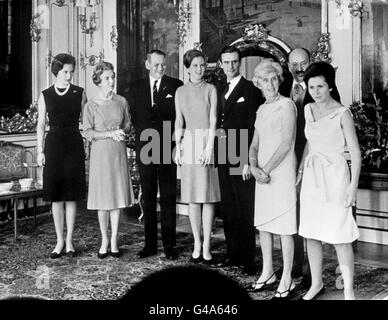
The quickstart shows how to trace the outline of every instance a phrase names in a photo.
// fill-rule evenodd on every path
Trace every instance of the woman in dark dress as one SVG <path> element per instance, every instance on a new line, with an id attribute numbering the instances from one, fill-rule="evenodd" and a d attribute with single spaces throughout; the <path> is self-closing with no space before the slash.
<path id="1" fill-rule="evenodd" d="M 66 249 L 66 255 L 75 256 L 75 250 L 72 243 L 73 232 L 78 200 L 85 199 L 85 155 L 82 137 L 79 131 L 79 120 L 86 100 L 86 96 L 83 88 L 71 84 L 76 62 L 73 56 L 66 54 L 59 54 L 53 59 L 51 70 L 56 78 L 54 85 L 44 90 L 41 95 L 38 102 L 37 149 L 37 164 L 44 167 L 43 174 L 43 188 L 44 192 L 43 199 L 52 202 L 52 210 L 57 238 L 57 244 L 50 256 L 53 259 L 61 257 Z M 45 138 L 46 117 L 48 114 L 49 130 Z M 66 215 L 66 241 L 63 236 L 65 215 Z"/>

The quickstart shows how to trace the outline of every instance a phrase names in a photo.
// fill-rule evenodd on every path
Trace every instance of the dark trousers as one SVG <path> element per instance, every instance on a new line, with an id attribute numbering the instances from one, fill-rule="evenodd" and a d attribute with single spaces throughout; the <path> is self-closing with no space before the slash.
<path id="1" fill-rule="evenodd" d="M 253 263 L 255 256 L 255 239 L 254 216 L 254 198 L 255 184 L 253 178 L 248 181 L 243 181 L 241 175 L 229 175 L 229 166 L 225 165 L 219 165 L 218 170 L 221 195 L 220 213 L 223 220 L 225 237 L 227 246 L 227 255 L 234 263 L 244 265 Z"/>
<path id="2" fill-rule="evenodd" d="M 292 276 L 295 277 L 299 277 L 303 275 L 304 253 L 304 238 L 298 234 L 294 234 L 293 239 L 294 237 L 294 259 L 292 271 Z M 296 211 L 297 223 L 297 227 L 299 230 L 300 220 L 300 197 L 298 193 L 297 198 Z"/>
<path id="3" fill-rule="evenodd" d="M 157 192 L 159 183 L 161 215 L 161 220 L 162 240 L 164 249 L 168 250 L 174 247 L 176 243 L 176 178 L 176 165 L 172 164 L 153 164 L 145 165 L 140 163 L 139 166 L 140 179 L 144 204 L 143 203 L 144 219 L 145 241 L 145 248 L 152 250 L 156 250 L 157 246 Z"/>

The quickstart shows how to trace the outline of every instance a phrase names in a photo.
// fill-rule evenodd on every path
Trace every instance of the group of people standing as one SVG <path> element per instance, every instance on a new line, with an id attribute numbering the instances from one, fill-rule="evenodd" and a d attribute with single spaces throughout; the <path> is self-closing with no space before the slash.
<path id="1" fill-rule="evenodd" d="M 217 87 L 204 81 L 206 58 L 202 52 L 194 49 L 186 52 L 183 59 L 189 76 L 187 84 L 165 75 L 165 53 L 156 49 L 149 52 L 145 64 L 150 76 L 131 84 L 127 99 L 114 93 L 115 74 L 111 63 L 101 62 L 94 68 L 93 81 L 100 89 L 99 94 L 88 102 L 82 88 L 70 84 L 75 65 L 74 57 L 64 54 L 56 56 L 52 64 L 52 71 L 56 78 L 55 84 L 42 92 L 39 102 L 38 145 L 38 163 L 45 166 L 43 175 L 44 199 L 51 202 L 58 242 L 50 257 L 59 258 L 62 254 L 75 255 L 72 239 L 77 201 L 85 196 L 84 150 L 78 124 L 82 113 L 84 136 L 91 145 L 87 209 L 97 210 L 102 238 L 98 258 L 121 255 L 117 242 L 117 233 L 121 208 L 129 206 L 134 199 L 127 165 L 125 139 L 131 125 L 136 129 L 135 142 L 143 200 L 145 245 L 137 254 L 138 259 L 157 254 L 157 195 L 159 190 L 162 241 L 166 259 L 177 260 L 176 241 L 176 210 L 177 166 L 181 168 L 181 200 L 188 204 L 189 217 L 194 239 L 194 246 L 189 262 L 221 267 L 238 266 L 248 275 L 257 273 L 255 228 L 259 230 L 263 264 L 260 276 L 247 290 L 255 292 L 275 287 L 280 276 L 274 299 L 289 299 L 302 281 L 307 279 L 309 289 L 302 299 L 312 300 L 325 291 L 322 279 L 322 242 L 335 245 L 344 281 L 345 299 L 354 299 L 353 281 L 354 261 L 351 243 L 359 236 L 351 207 L 355 201 L 361 164 L 359 148 L 351 112 L 341 104 L 335 81 L 335 70 L 330 64 L 323 62 L 310 63 L 309 51 L 297 47 L 288 56 L 289 74 L 284 74 L 280 64 L 270 59 L 263 59 L 255 69 L 253 81 L 248 81 L 240 74 L 241 52 L 235 46 L 225 46 L 220 53 L 220 64 L 226 77 L 226 85 Z M 226 242 L 226 254 L 223 260 L 216 262 L 211 253 L 211 234 L 217 203 L 223 223 Z M 283 267 L 280 273 L 274 271 L 272 259 L 273 234 L 281 236 Z M 310 272 L 304 272 L 304 239 L 306 239 Z M 344 154 L 347 146 L 352 162 L 350 174 Z M 46 113 L 51 127 L 44 140 Z M 67 236 L 63 238 L 64 216 L 66 216 Z M 110 218 L 111 238 L 107 235 Z"/>

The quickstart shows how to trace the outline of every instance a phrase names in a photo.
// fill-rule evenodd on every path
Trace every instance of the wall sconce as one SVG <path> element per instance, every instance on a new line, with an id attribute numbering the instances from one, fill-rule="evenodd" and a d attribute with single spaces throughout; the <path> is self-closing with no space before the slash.
<path id="1" fill-rule="evenodd" d="M 93 35 L 97 30 L 97 20 L 98 18 L 95 11 L 95 6 L 96 6 L 100 4 L 100 0 L 76 0 L 75 5 L 76 6 L 81 8 L 85 8 L 85 13 L 83 14 L 79 14 L 79 18 L 81 30 L 82 33 L 89 34 L 90 36 L 90 47 L 93 47 Z M 87 19 L 86 12 L 86 8 L 91 6 L 93 10 L 90 16 L 89 21 Z"/>
<path id="2" fill-rule="evenodd" d="M 89 7 L 93 7 L 99 5 L 101 2 L 101 0 L 72 0 L 75 6 L 78 7 L 84 8 Z"/>
<path id="3" fill-rule="evenodd" d="M 177 25 L 178 33 L 178 42 L 179 46 L 183 47 L 185 45 L 186 41 L 186 37 L 191 26 L 192 14 L 192 9 L 191 0 L 184 5 L 184 1 L 180 2 L 179 8 L 177 13 L 178 17 Z"/>
<path id="4" fill-rule="evenodd" d="M 32 16 L 32 17 L 30 25 L 30 33 L 31 39 L 33 42 L 37 42 L 40 40 L 41 26 L 40 20 L 41 14 L 39 13 L 37 13 Z"/>

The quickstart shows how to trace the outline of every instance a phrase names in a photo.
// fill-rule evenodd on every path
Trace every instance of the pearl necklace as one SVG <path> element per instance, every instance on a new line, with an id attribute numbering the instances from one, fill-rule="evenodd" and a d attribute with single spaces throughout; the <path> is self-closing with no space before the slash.
<path id="1" fill-rule="evenodd" d="M 59 96 L 64 96 L 68 91 L 70 87 L 70 84 L 67 86 L 63 92 L 59 91 L 57 86 L 55 85 L 57 84 L 54 84 L 54 88 L 56 92 Z"/>

